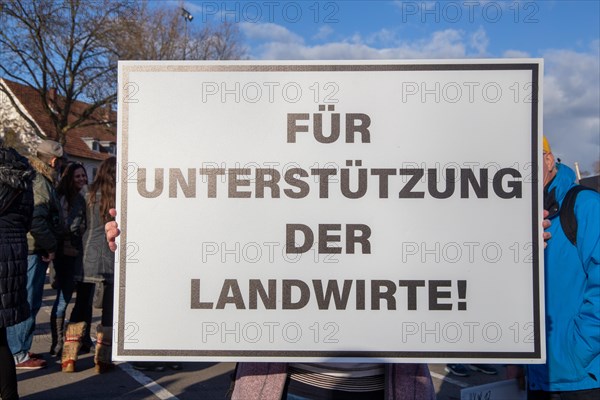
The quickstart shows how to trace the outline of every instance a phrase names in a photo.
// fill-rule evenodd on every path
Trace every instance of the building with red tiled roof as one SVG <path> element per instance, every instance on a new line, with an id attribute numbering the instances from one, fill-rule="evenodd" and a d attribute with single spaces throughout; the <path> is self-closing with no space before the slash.
<path id="1" fill-rule="evenodd" d="M 54 140 L 58 140 L 56 131 L 52 120 L 44 108 L 41 97 L 37 91 L 30 87 L 4 79 L 0 79 L 0 86 L 10 94 L 15 104 L 0 90 L 0 137 L 10 130 L 19 135 L 19 139 L 26 147 L 34 148 L 40 139 L 36 134 L 36 129 L 48 138 Z M 80 162 L 86 167 L 90 181 L 93 177 L 100 163 L 105 159 L 116 153 L 116 111 L 101 109 L 93 113 L 89 120 L 79 126 L 68 131 L 64 150 L 69 160 Z M 75 101 L 72 107 L 70 119 L 75 120 L 88 106 L 85 102 Z M 35 130 L 31 125 L 21 114 L 23 114 L 35 124 Z"/>

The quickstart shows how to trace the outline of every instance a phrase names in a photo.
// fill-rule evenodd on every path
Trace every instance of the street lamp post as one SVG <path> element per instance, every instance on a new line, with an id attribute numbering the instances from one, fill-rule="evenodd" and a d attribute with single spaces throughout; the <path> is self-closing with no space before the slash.
<path id="1" fill-rule="evenodd" d="M 194 19 L 193 18 L 192 14 L 182 7 L 181 9 L 182 11 L 182 16 L 185 20 L 184 25 L 184 40 L 185 38 L 183 53 L 183 60 L 187 59 L 186 58 L 186 52 L 188 43 L 187 24 L 187 23 L 192 21 Z"/>

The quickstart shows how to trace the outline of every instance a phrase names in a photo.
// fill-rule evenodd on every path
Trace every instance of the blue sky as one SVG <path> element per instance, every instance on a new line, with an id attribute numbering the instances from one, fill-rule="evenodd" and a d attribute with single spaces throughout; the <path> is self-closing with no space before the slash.
<path id="1" fill-rule="evenodd" d="M 267 1 L 184 1 L 184 7 L 194 15 L 193 24 L 216 23 L 225 20 L 238 23 L 250 59 L 376 59 L 473 58 L 538 57 L 545 59 L 544 114 L 544 129 L 557 155 L 569 166 L 578 161 L 582 171 L 593 172 L 593 163 L 600 158 L 600 1 L 495 1 L 485 0 L 431 1 Z"/>

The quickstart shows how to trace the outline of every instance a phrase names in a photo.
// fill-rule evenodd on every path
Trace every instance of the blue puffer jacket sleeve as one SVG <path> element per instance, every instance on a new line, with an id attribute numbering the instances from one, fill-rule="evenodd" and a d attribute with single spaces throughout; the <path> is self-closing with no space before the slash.
<path id="1" fill-rule="evenodd" d="M 587 278 L 583 296 L 584 300 L 579 312 L 575 317 L 572 327 L 567 333 L 567 343 L 576 364 L 580 365 L 600 379 L 600 262 L 600 194 L 590 191 L 582 191 L 578 196 L 575 209 L 575 214 L 578 222 L 577 239 L 577 251 Z M 596 364 L 592 365 L 595 358 Z"/>

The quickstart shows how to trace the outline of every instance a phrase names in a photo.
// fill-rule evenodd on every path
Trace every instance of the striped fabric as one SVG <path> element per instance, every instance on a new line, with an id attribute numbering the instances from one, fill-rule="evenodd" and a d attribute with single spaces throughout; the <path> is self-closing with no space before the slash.
<path id="1" fill-rule="evenodd" d="M 351 392 L 366 392 L 384 390 L 384 364 L 350 363 L 320 363 L 316 364 L 308 363 L 290 363 L 288 372 L 291 380 L 323 389 Z"/>

